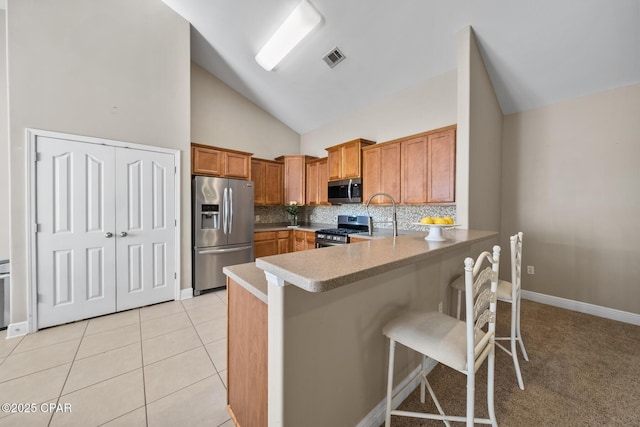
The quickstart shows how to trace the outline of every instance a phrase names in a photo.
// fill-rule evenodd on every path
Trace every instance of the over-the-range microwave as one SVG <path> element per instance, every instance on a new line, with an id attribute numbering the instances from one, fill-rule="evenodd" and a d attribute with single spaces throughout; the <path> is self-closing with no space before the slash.
<path id="1" fill-rule="evenodd" d="M 328 184 L 328 201 L 332 204 L 358 203 L 362 203 L 362 178 L 355 178 L 353 179 L 335 181 L 330 181 Z"/>

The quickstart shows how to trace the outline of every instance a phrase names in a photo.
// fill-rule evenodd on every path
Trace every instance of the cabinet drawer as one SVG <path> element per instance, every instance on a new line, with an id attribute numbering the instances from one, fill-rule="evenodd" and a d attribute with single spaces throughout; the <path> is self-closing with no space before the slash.
<path id="1" fill-rule="evenodd" d="M 254 241 L 276 240 L 276 233 L 275 231 L 271 231 L 269 232 L 255 232 L 254 235 Z"/>

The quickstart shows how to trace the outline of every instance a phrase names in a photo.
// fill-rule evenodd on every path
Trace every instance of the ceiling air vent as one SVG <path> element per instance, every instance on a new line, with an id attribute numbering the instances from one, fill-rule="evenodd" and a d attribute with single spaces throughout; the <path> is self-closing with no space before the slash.
<path id="1" fill-rule="evenodd" d="M 324 61 L 332 68 L 336 66 L 339 63 L 346 58 L 344 54 L 336 47 L 332 49 L 323 57 Z"/>

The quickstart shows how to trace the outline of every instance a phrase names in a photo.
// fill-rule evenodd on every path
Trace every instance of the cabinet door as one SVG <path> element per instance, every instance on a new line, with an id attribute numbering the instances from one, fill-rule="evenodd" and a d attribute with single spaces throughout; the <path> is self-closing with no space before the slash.
<path id="1" fill-rule="evenodd" d="M 238 153 L 228 152 L 224 152 L 224 176 L 233 178 L 248 179 L 250 178 L 250 156 L 244 154 Z"/>
<path id="2" fill-rule="evenodd" d="M 342 179 L 356 178 L 361 176 L 361 148 L 360 141 L 343 145 L 341 148 L 341 175 Z"/>
<path id="3" fill-rule="evenodd" d="M 317 162 L 311 162 L 306 165 L 306 182 L 306 196 L 307 204 L 312 205 L 317 205 L 319 200 L 318 187 L 318 176 L 319 168 Z"/>
<path id="4" fill-rule="evenodd" d="M 318 205 L 329 205 L 328 196 L 328 162 L 327 158 L 323 158 L 325 159 L 317 163 L 318 167 Z"/>
<path id="5" fill-rule="evenodd" d="M 278 163 L 265 162 L 265 205 L 284 205 L 283 192 L 283 165 Z"/>
<path id="6" fill-rule="evenodd" d="M 266 179 L 266 162 L 258 160 L 251 160 L 251 175 L 254 182 L 254 205 L 262 206 L 266 204 L 266 198 L 267 200 L 266 191 L 267 186 Z"/>
<path id="7" fill-rule="evenodd" d="M 363 201 L 368 200 L 370 196 L 378 192 L 385 192 L 391 195 L 398 204 L 401 200 L 400 187 L 400 182 L 401 174 L 400 165 L 401 145 L 398 143 L 388 145 L 384 145 L 363 151 L 363 184 L 365 197 Z M 381 196 L 376 196 L 371 202 L 371 204 L 382 205 L 389 205 L 393 203 L 388 198 Z"/>
<path id="8" fill-rule="evenodd" d="M 428 180 L 428 203 L 447 203 L 455 201 L 455 130 L 450 130 L 428 136 L 428 162 L 427 166 Z"/>
<path id="9" fill-rule="evenodd" d="M 401 170 L 402 182 L 401 195 L 402 203 L 407 204 L 423 204 L 427 202 L 427 136 L 421 136 L 401 142 L 402 158 L 402 166 Z"/>
<path id="10" fill-rule="evenodd" d="M 341 152 L 340 147 L 335 147 L 327 150 L 328 154 L 328 180 L 330 181 L 342 179 L 341 176 Z"/>
<path id="11" fill-rule="evenodd" d="M 278 231 L 277 234 L 278 254 L 282 254 L 287 253 L 291 251 L 291 233 L 288 229 L 287 231 Z"/>
<path id="12" fill-rule="evenodd" d="M 313 232 L 304 232 L 305 234 L 305 249 L 315 249 L 315 233 Z"/>
<path id="13" fill-rule="evenodd" d="M 192 147 L 192 174 L 199 175 L 223 176 L 223 153 L 217 150 L 200 147 Z"/>
<path id="14" fill-rule="evenodd" d="M 381 168 L 381 147 L 374 148 L 363 151 L 363 204 L 374 194 L 382 191 L 381 182 L 382 171 Z M 378 204 L 383 201 L 382 197 L 378 196 L 371 200 L 371 204 Z"/>
<path id="15" fill-rule="evenodd" d="M 294 230 L 294 251 L 302 251 L 306 249 L 306 239 L 305 232 L 300 230 Z"/>
<path id="16" fill-rule="evenodd" d="M 279 254 L 278 253 L 278 246 L 276 236 L 276 232 L 254 232 L 254 257 L 256 258 Z"/>
<path id="17" fill-rule="evenodd" d="M 295 202 L 300 205 L 305 205 L 305 193 L 306 189 L 305 184 L 305 177 L 306 171 L 305 156 L 286 156 L 284 161 L 285 187 L 285 197 L 284 204 L 291 204 L 291 202 Z"/>
<path id="18" fill-rule="evenodd" d="M 401 145 L 397 143 L 380 147 L 381 152 L 380 159 L 381 163 L 380 170 L 381 181 L 380 182 L 382 192 L 385 192 L 391 195 L 398 204 L 401 199 Z M 391 204 L 391 201 L 387 198 L 382 199 L 384 200 L 378 201 L 382 204 Z"/>

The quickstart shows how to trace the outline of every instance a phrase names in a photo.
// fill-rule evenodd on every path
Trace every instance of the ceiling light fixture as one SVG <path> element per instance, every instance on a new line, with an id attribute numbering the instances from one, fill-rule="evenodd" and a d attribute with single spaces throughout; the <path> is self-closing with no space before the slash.
<path id="1" fill-rule="evenodd" d="M 316 9 L 306 0 L 302 0 L 258 53 L 255 58 L 256 60 L 265 70 L 270 71 L 314 29 L 322 21 L 322 17 Z"/>

